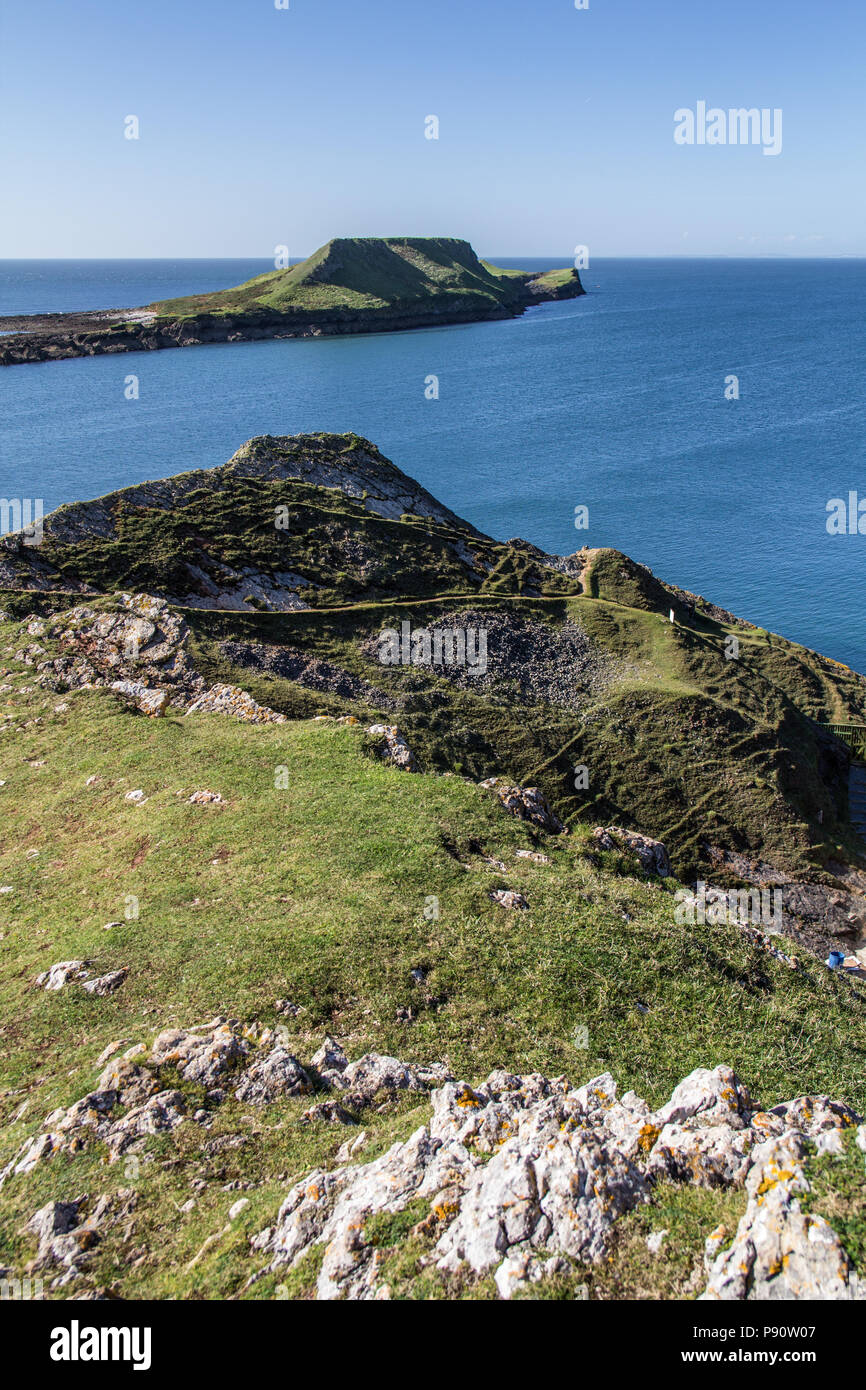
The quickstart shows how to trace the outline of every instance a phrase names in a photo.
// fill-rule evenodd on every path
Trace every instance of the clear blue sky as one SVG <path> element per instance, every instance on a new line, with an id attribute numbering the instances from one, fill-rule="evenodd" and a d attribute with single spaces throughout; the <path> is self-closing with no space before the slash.
<path id="1" fill-rule="evenodd" d="M 286 12 L 266 0 L 0 0 L 0 187 L 0 257 L 270 256 L 278 243 L 302 257 L 333 235 L 450 234 L 467 236 L 482 254 L 569 255 L 583 242 L 594 255 L 865 255 L 866 247 L 864 78 L 866 3 L 855 0 L 592 0 L 583 12 L 570 0 L 294 0 Z M 701 101 L 722 107 L 752 106 L 783 109 L 783 152 L 776 158 L 751 147 L 678 147 L 673 140 L 673 112 Z M 140 140 L 123 139 L 125 116 L 139 116 Z M 424 117 L 439 117 L 440 140 L 424 139 Z"/>

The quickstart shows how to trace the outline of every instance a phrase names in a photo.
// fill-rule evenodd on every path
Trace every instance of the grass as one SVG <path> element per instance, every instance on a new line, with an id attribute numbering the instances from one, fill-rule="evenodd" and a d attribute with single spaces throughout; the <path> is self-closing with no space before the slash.
<path id="1" fill-rule="evenodd" d="M 706 866 L 705 842 L 726 843 L 769 858 L 792 872 L 815 872 L 831 858 L 856 856 L 859 847 L 847 820 L 847 756 L 800 709 L 806 693 L 819 713 L 844 702 L 855 709 L 866 688 L 863 678 L 835 673 L 803 649 L 781 643 L 770 649 L 751 642 L 747 629 L 701 622 L 695 630 L 673 627 L 658 613 L 576 596 L 510 597 L 482 585 L 470 607 L 550 623 L 552 632 L 569 617 L 580 622 L 598 649 L 625 665 L 622 681 L 597 696 L 588 696 L 580 712 L 544 705 L 525 706 L 503 693 L 478 694 L 457 688 L 445 679 L 381 665 L 361 652 L 362 642 L 385 627 L 435 625 L 438 614 L 455 612 L 458 602 L 439 600 L 354 605 L 335 611 L 244 615 L 188 611 L 199 664 L 211 680 L 227 679 L 249 687 L 257 700 L 294 716 L 351 711 L 360 716 L 388 711 L 301 688 L 277 676 L 227 664 L 219 644 L 230 638 L 299 648 L 355 674 L 400 702 L 399 722 L 427 768 L 481 777 L 500 774 L 540 786 L 568 823 L 626 822 L 666 840 L 683 878 Z M 742 634 L 741 660 L 725 661 L 725 637 L 730 630 Z M 580 763 L 590 768 L 590 790 L 575 792 L 573 769 Z"/>
<path id="2" fill-rule="evenodd" d="M 98 1054 L 114 1039 L 149 1042 L 161 1027 L 193 1025 L 219 1013 L 273 1025 L 275 999 L 289 997 L 302 1011 L 288 1025 L 292 1050 L 308 1060 L 326 1029 L 337 1034 L 352 1057 L 372 1048 L 419 1061 L 445 1060 L 455 1073 L 477 1081 L 495 1066 L 568 1074 L 576 1085 L 605 1069 L 657 1105 L 694 1066 L 730 1062 L 767 1106 L 803 1092 L 828 1091 L 864 1109 L 863 991 L 810 959 L 795 973 L 762 953 L 729 926 L 692 929 L 674 924 L 673 884 L 642 880 L 618 855 L 593 856 L 581 825 L 568 837 L 544 838 L 549 867 L 514 858 L 535 837 L 479 787 L 454 775 L 415 777 L 382 766 L 359 729 L 309 721 L 253 727 L 207 716 L 150 721 L 125 712 L 103 691 L 56 697 L 39 690 L 11 654 L 17 630 L 3 625 L 6 732 L 0 736 L 0 799 L 7 828 L 0 850 L 0 882 L 15 890 L 0 897 L 0 1028 L 5 1088 L 0 1098 L 4 1162 L 53 1108 L 79 1098 L 93 1085 Z M 153 1138 L 138 1171 L 103 1164 L 94 1150 L 58 1158 L 0 1191 L 0 1223 L 6 1260 L 20 1265 L 33 1251 L 22 1224 L 44 1200 L 133 1186 L 139 1207 L 97 1250 L 87 1279 L 131 1297 L 239 1297 L 252 1270 L 247 1237 L 271 1222 L 289 1181 L 316 1164 L 330 1164 L 347 1130 L 298 1123 L 307 1100 L 286 1100 L 262 1112 L 230 1100 L 217 1111 L 208 1138 L 241 1135 L 241 1145 L 206 1156 L 196 1127 L 181 1126 L 173 1143 Z M 688 1254 L 718 1221 L 718 1198 L 661 1196 L 653 1225 L 679 1221 L 694 1237 L 672 1237 L 668 1288 L 686 1288 Z M 110 999 L 94 999 L 72 986 L 54 995 L 32 989 L 33 976 L 56 960 L 89 957 L 100 971 L 128 965 L 129 979 Z M 425 1121 L 429 1109 L 411 1096 L 392 1113 L 364 1115 L 372 1156 Z M 438 1275 L 417 1269 L 402 1226 L 392 1255 L 396 1296 L 433 1296 Z M 640 1215 L 613 1273 L 593 1272 L 599 1292 L 640 1287 Z M 244 1297 L 307 1296 L 316 1262 L 281 1280 L 261 1280 Z M 490 889 L 508 884 L 528 896 L 530 912 L 505 912 L 489 901 Z M 189 806 L 187 796 L 205 786 L 223 793 L 224 807 Z M 490 1282 L 456 1288 L 438 1283 L 441 1296 L 490 1297 Z M 208 1184 L 189 1215 L 179 1213 L 198 1177 Z M 252 1203 L 234 1224 L 225 1213 L 240 1194 Z M 504 876 L 482 863 L 481 850 L 507 864 Z M 140 807 L 123 799 L 135 787 L 147 795 Z M 279 767 L 288 768 L 288 790 L 274 786 Z M 206 1239 L 231 1227 L 192 1265 Z M 409 974 L 418 966 L 427 973 L 423 988 Z"/>
<path id="3" fill-rule="evenodd" d="M 496 1068 L 567 1075 L 576 1086 L 605 1070 L 657 1106 L 692 1068 L 730 1063 L 765 1107 L 804 1093 L 827 1092 L 866 1109 L 863 988 L 807 955 L 793 972 L 729 926 L 688 927 L 674 920 L 678 884 L 708 870 L 707 841 L 739 849 L 816 880 L 830 859 L 855 860 L 859 848 L 847 820 L 846 753 L 815 721 L 866 719 L 866 680 L 806 649 L 687 598 L 614 550 L 588 553 L 584 581 L 547 568 L 529 546 L 500 543 L 428 517 L 381 518 L 336 490 L 280 478 L 281 455 L 269 476 L 247 476 L 244 450 L 234 472 L 188 477 L 60 513 L 40 552 L 69 585 L 94 585 L 93 608 L 112 609 L 116 590 L 186 594 L 196 569 L 299 574 L 307 611 L 184 611 L 192 660 L 207 680 L 236 682 L 291 722 L 251 727 L 212 715 L 148 720 L 124 710 L 107 691 L 45 692 L 17 656 L 25 614 L 55 612 L 80 600 L 74 593 L 5 592 L 0 630 L 0 805 L 7 828 L 0 846 L 0 904 L 0 1047 L 3 1053 L 0 1167 L 54 1110 L 92 1089 L 102 1049 L 120 1039 L 149 1045 L 157 1031 L 223 1015 L 288 1030 L 291 1050 L 307 1061 L 329 1030 L 354 1058 L 371 1049 L 422 1062 L 441 1061 L 472 1082 Z M 322 1253 L 251 1284 L 249 1237 L 271 1223 L 289 1185 L 315 1166 L 330 1166 L 351 1128 L 300 1122 L 310 1099 L 284 1100 L 262 1110 L 229 1099 L 214 1111 L 206 1142 L 195 1124 L 150 1141 L 134 1162 L 106 1165 L 99 1146 L 60 1156 L 0 1190 L 0 1261 L 22 1270 L 34 1248 L 22 1224 L 45 1201 L 131 1188 L 137 1204 L 95 1250 L 84 1283 L 128 1297 L 311 1298 Z M 468 610 L 533 623 L 542 654 L 564 623 L 578 623 L 616 678 L 569 707 L 527 702 L 510 687 L 465 689 L 434 673 L 380 665 L 367 643 L 384 628 L 435 626 L 441 616 Z M 618 1223 L 607 1260 L 532 1287 L 533 1298 L 692 1298 L 706 1234 L 721 1222 L 734 1230 L 744 1195 L 659 1184 L 650 1202 Z M 491 1299 L 493 1279 L 445 1278 L 423 1261 L 436 1236 L 420 1226 L 425 1207 L 370 1222 L 394 1299 Z M 814 1160 L 813 1199 L 863 1268 L 862 1163 L 853 1149 L 844 1161 Z M 301 652 L 368 684 L 355 699 L 228 658 L 226 641 Z M 635 826 L 667 841 L 678 879 L 646 879 L 626 857 L 596 850 L 589 828 L 610 822 Z M 478 781 L 493 773 L 542 788 L 572 833 L 549 838 L 508 816 Z M 66 958 L 87 958 L 100 973 L 125 965 L 130 974 L 116 995 L 98 1000 L 73 985 L 50 995 L 31 986 L 38 972 Z M 428 1120 L 430 1106 L 410 1095 L 386 1110 L 360 1113 L 369 1160 Z M 397 719 L 428 775 L 406 775 L 382 764 L 363 724 Z M 399 273 L 444 285 L 465 242 L 429 250 L 407 242 Z M 529 912 L 503 911 L 489 893 L 508 886 L 526 895 Z M 222 806 L 190 806 L 188 796 L 205 787 L 222 793 Z M 202 1090 L 182 1082 L 191 1111 L 209 1104 Z M 315 720 L 319 713 L 356 715 L 354 728 Z M 542 847 L 550 865 L 516 858 L 516 849 Z M 648 1255 L 647 1235 L 668 1229 L 660 1254 Z M 345 435 L 334 457 L 371 445 Z M 289 505 L 289 531 L 272 525 L 279 505 Z M 575 765 L 589 768 L 589 789 L 575 789 Z M 251 1203 L 233 1222 L 226 1213 L 240 1194 Z M 299 1007 L 291 1020 L 274 1011 L 280 997 Z M 308 272 L 329 270 L 332 244 Z"/>
<path id="4" fill-rule="evenodd" d="M 173 320 L 208 315 L 321 315 L 393 312 L 463 311 L 476 316 L 517 309 L 525 283 L 533 278 L 552 290 L 566 288 L 576 280 L 570 269 L 534 277 L 530 273 L 503 269 L 479 260 L 467 241 L 441 237 L 363 238 L 342 237 L 331 240 L 305 260 L 286 269 L 267 272 L 233 289 L 157 302 L 151 306 L 161 319 Z"/>
<path id="5" fill-rule="evenodd" d="M 850 1130 L 842 1132 L 844 1152 L 838 1156 L 829 1154 L 812 1156 L 805 1167 L 811 1191 L 799 1199 L 804 1212 L 822 1216 L 834 1230 L 861 1279 L 866 1275 L 866 1153 L 856 1144 L 856 1131 Z"/>
<path id="6" fill-rule="evenodd" d="M 388 518 L 366 510 L 363 504 L 329 489 L 292 481 L 234 477 L 217 490 L 203 486 L 186 493 L 182 504 L 169 511 L 121 500 L 113 510 L 114 531 L 109 537 L 95 535 L 68 546 L 48 536 L 40 553 L 71 587 L 80 582 L 99 588 L 137 590 L 183 595 L 196 587 L 188 566 L 220 571 L 224 566 L 253 567 L 267 575 L 289 570 L 308 582 L 297 590 L 305 602 L 318 607 L 385 599 L 411 591 L 424 598 L 444 593 L 516 593 L 527 584 L 542 584 L 551 592 L 576 592 L 578 584 L 553 570 L 543 572 L 531 553 L 420 517 Z M 460 561 L 454 545 L 461 540 L 478 559 L 472 570 Z M 279 507 L 288 506 L 290 527 L 278 530 L 273 520 Z"/>
<path id="7" fill-rule="evenodd" d="M 240 683 L 261 702 L 300 719 L 326 711 L 393 718 L 394 709 L 426 768 L 480 778 L 497 773 L 540 785 L 564 820 L 627 823 L 666 841 L 681 877 L 710 876 L 706 844 L 719 843 L 771 861 L 791 873 L 815 875 L 830 859 L 854 859 L 862 849 L 847 819 L 847 753 L 815 721 L 866 719 L 866 680 L 810 651 L 699 606 L 688 622 L 678 594 L 617 551 L 594 552 L 582 595 L 578 579 L 545 567 L 530 547 L 493 541 L 428 517 L 383 518 L 336 490 L 285 479 L 227 473 L 214 485 L 187 479 L 174 507 L 134 505 L 132 495 L 114 499 L 109 530 L 66 545 L 49 529 L 41 553 L 67 584 L 178 595 L 195 589 L 202 570 L 218 584 L 242 583 L 241 571 L 267 580 L 287 570 L 299 576 L 298 592 L 311 610 L 290 613 L 187 610 L 197 664 L 208 679 Z M 619 663 L 620 675 L 613 687 L 581 697 L 578 710 L 523 702 L 506 689 L 484 693 L 461 689 L 444 678 L 380 665 L 362 646 L 382 628 L 426 625 L 464 605 L 550 625 L 552 635 L 568 619 L 579 621 L 597 651 Z M 292 648 L 324 660 L 383 692 L 392 704 L 377 705 L 375 695 L 353 700 L 305 688 L 270 671 L 230 664 L 221 647 L 229 640 Z M 11 615 L 57 608 L 59 597 L 27 593 L 0 596 Z M 574 766 L 590 769 L 589 789 L 574 789 Z M 272 525 L 279 506 L 289 510 L 289 530 Z M 738 644 L 737 659 L 727 659 L 731 638 Z M 667 620 L 672 605 L 680 621 Z"/>

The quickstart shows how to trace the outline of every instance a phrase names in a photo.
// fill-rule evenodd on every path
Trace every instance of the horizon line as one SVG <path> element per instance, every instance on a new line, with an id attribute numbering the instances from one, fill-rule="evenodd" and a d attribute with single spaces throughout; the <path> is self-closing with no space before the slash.
<path id="1" fill-rule="evenodd" d="M 592 257 L 590 262 L 626 260 L 775 260 L 783 261 L 804 260 L 866 260 L 866 250 L 862 253 L 810 254 L 762 253 L 749 255 L 733 253 L 661 253 L 653 255 L 622 254 Z M 273 262 L 273 256 L 235 254 L 229 255 L 195 256 L 176 253 L 170 255 L 148 256 L 135 255 L 123 256 L 6 256 L 0 255 L 0 264 L 11 261 L 48 263 L 59 263 L 77 261 L 165 261 L 176 260 L 205 261 L 228 260 Z M 502 262 L 513 259 L 573 260 L 570 256 L 562 257 L 551 254 L 514 252 L 495 256 L 497 261 Z M 311 252 L 304 256 L 290 258 L 290 265 L 300 264 L 315 252 Z M 478 259 L 491 260 L 486 253 Z"/>

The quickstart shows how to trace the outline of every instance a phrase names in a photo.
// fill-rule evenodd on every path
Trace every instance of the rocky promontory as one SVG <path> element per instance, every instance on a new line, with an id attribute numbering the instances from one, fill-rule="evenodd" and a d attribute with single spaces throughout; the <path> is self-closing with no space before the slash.
<path id="1" fill-rule="evenodd" d="M 0 1284 L 51 1299 L 863 1299 L 866 1286 L 863 1031 L 866 990 L 866 856 L 847 787 L 852 754 L 831 726 L 866 722 L 866 679 L 660 579 L 616 549 L 550 555 L 526 541 L 485 536 L 356 434 L 249 439 L 228 462 L 61 507 L 0 545 L 0 1035 L 4 1059 L 0 1100 Z"/>
<path id="2" fill-rule="evenodd" d="M 469 243 L 455 238 L 337 238 L 298 265 L 262 275 L 232 289 L 133 308 L 0 317 L 0 366 L 92 355 L 145 351 L 207 344 L 394 331 L 512 317 L 543 301 L 578 297 L 585 293 L 576 268 L 540 273 L 503 270 L 480 261 Z"/>

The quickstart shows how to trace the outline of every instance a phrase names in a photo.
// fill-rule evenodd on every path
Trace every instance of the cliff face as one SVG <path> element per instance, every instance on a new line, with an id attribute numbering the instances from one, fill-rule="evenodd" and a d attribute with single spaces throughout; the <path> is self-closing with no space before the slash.
<path id="1" fill-rule="evenodd" d="M 0 319 L 0 366 L 86 355 L 159 349 L 232 341 L 393 331 L 455 323 L 511 317 L 544 300 L 579 297 L 585 293 L 576 269 L 541 274 L 501 270 L 480 261 L 467 241 L 450 238 L 336 238 L 298 265 L 262 275 L 232 289 L 157 303 L 138 309 Z"/>

